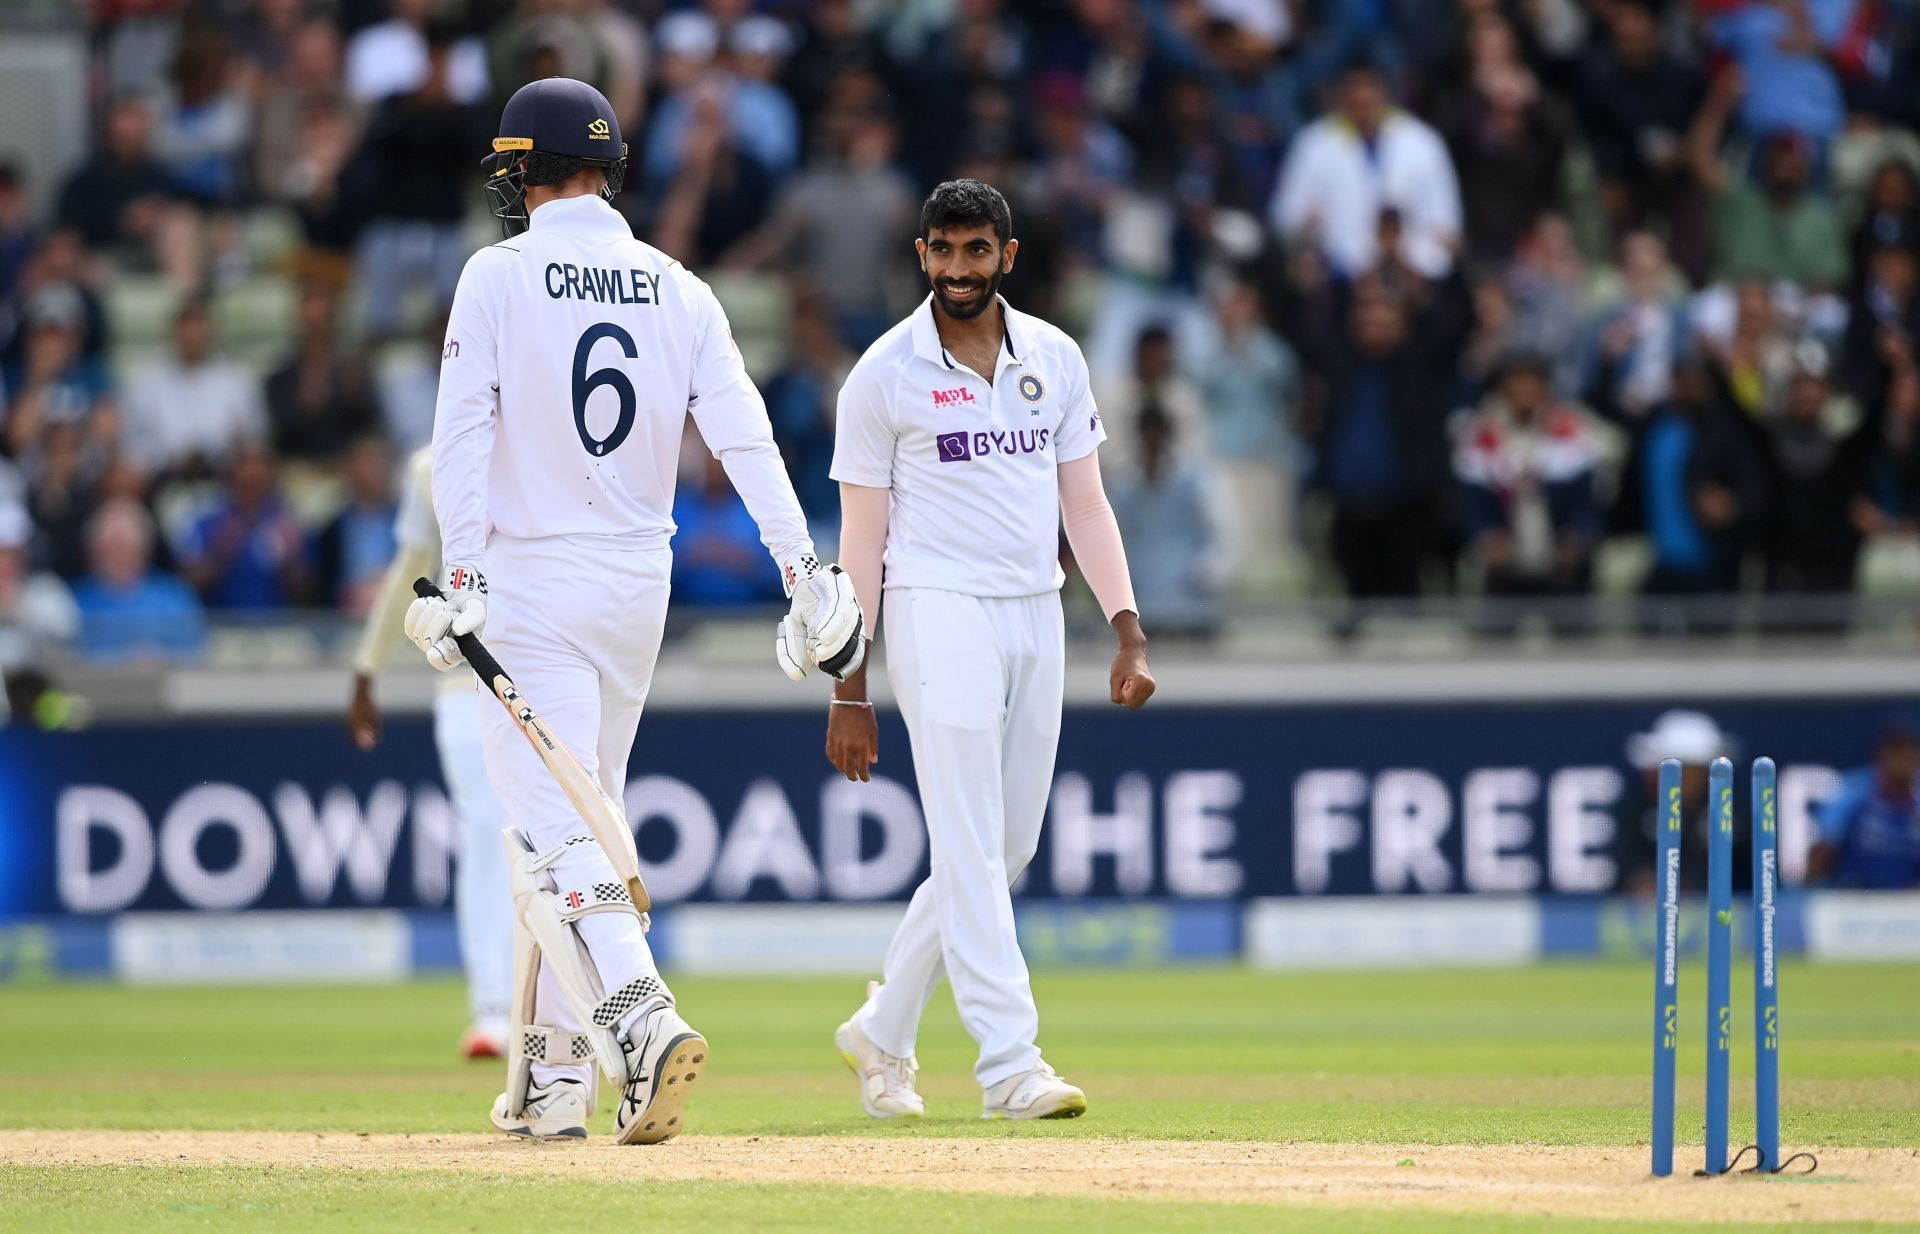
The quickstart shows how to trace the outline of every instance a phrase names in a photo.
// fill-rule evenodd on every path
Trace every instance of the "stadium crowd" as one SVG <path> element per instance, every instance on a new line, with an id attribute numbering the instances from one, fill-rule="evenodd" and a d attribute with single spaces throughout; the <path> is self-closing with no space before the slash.
<path id="1" fill-rule="evenodd" d="M 1460 590 L 1521 598 L 1582 596 L 1600 585 L 1596 549 L 1631 537 L 1646 567 L 1625 585 L 1656 595 L 1849 592 L 1864 543 L 1920 530 L 1920 9 L 1890 0 L 527 0 L 92 0 L 84 28 L 93 144 L 70 159 L 0 158 L 0 668 L 17 671 L 57 644 L 97 662 L 199 655 L 208 611 L 236 621 L 306 606 L 355 613 L 392 552 L 396 464 L 429 436 L 440 321 L 466 254 L 490 237 L 477 174 L 502 101 L 523 81 L 557 73 L 594 81 L 616 104 L 634 155 L 620 207 L 643 236 L 713 280 L 727 302 L 810 514 L 831 525 L 838 499 L 827 474 L 837 384 L 859 352 L 925 292 L 909 252 L 919 197 L 942 177 L 975 175 L 1006 190 L 1023 247 L 1005 294 L 1081 337 L 1112 439 L 1103 464 L 1156 632 L 1212 633 L 1228 595 L 1323 589 L 1369 600 Z M 677 507 L 676 591 L 694 605 L 758 604 L 777 585 L 723 472 L 689 458 Z"/>

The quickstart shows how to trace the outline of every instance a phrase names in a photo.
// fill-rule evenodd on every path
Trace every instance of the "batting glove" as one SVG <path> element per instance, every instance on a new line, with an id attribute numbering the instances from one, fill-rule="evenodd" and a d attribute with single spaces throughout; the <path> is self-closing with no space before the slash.
<path id="1" fill-rule="evenodd" d="M 455 564 L 445 567 L 441 596 L 416 598 L 408 608 L 404 624 L 405 633 L 421 650 L 435 669 L 443 673 L 465 662 L 457 643 L 458 636 L 480 633 L 485 624 L 487 585 L 484 575 L 471 566 Z"/>
<path id="2" fill-rule="evenodd" d="M 790 610 L 777 629 L 776 659 L 790 680 L 800 681 L 816 665 L 836 679 L 843 679 L 861 667 L 865 653 L 864 620 L 851 579 L 838 565 L 821 566 L 810 554 L 787 566 L 783 573 L 792 602 Z"/>

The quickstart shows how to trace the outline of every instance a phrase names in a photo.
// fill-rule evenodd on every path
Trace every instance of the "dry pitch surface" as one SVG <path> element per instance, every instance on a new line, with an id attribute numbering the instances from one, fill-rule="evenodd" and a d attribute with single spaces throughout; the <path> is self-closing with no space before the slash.
<path id="1" fill-rule="evenodd" d="M 691 1136 L 645 1151 L 598 1144 L 526 1144 L 491 1136 L 407 1136 L 310 1133 L 0 1131 L 0 1162 L 37 1166 L 253 1167 L 392 1172 L 425 1171 L 615 1183 L 636 1181 L 807 1184 L 828 1180 L 844 1184 L 1027 1196 L 1081 1196 L 1244 1204 L 1568 1216 L 1615 1220 L 1758 1223 L 1913 1221 L 1920 1212 L 1920 1149 L 1821 1149 L 1821 1173 L 1805 1180 L 1744 1178 L 1654 1180 L 1645 1176 L 1644 1152 L 1619 1148 L 1344 1144 L 1114 1140 L 991 1141 L 974 1138 L 861 1139 L 808 1136 Z"/>

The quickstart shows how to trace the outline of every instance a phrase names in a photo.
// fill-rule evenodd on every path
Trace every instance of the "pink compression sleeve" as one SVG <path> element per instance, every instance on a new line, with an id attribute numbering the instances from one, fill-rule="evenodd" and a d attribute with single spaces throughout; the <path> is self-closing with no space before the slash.
<path id="1" fill-rule="evenodd" d="M 847 483 L 841 483 L 842 518 L 839 548 L 839 564 L 851 577 L 866 623 L 866 638 L 873 639 L 879 627 L 884 557 L 891 490 Z"/>
<path id="2" fill-rule="evenodd" d="M 1109 622 L 1121 611 L 1138 611 L 1117 520 L 1105 494 L 1096 452 L 1059 465 L 1058 483 L 1065 530 L 1073 555 Z"/>

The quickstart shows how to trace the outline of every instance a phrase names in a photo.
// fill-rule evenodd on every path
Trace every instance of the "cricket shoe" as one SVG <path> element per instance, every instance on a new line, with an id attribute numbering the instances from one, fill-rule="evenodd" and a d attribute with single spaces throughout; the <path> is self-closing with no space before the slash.
<path id="1" fill-rule="evenodd" d="M 504 1021 L 482 1020 L 472 1024 L 461 1040 L 460 1049 L 461 1056 L 468 1061 L 500 1059 L 506 1056 L 506 1026 Z"/>
<path id="2" fill-rule="evenodd" d="M 837 1028 L 835 1042 L 841 1058 L 861 1081 L 861 1102 L 870 1117 L 885 1119 L 902 1118 L 917 1119 L 925 1114 L 924 1100 L 915 1090 L 916 1060 L 911 1056 L 897 1056 L 886 1053 L 863 1032 L 856 1016 Z M 869 983 L 869 999 L 877 983 Z"/>
<path id="3" fill-rule="evenodd" d="M 544 1087 L 529 1087 L 524 1111 L 517 1117 L 508 1115 L 508 1095 L 503 1093 L 496 1099 L 491 1116 L 494 1126 L 509 1134 L 534 1139 L 584 1139 L 587 1135 L 586 1123 L 589 1112 L 589 1090 L 586 1084 L 571 1080 L 557 1080 Z"/>
<path id="4" fill-rule="evenodd" d="M 1018 1120 L 1072 1118 L 1085 1114 L 1088 1102 L 1083 1091 L 1060 1077 L 1043 1060 L 1033 1070 L 1009 1078 L 985 1089 L 982 1119 L 1014 1119 Z"/>
<path id="5" fill-rule="evenodd" d="M 615 1125 L 616 1139 L 621 1145 L 661 1143 L 683 1130 L 685 1105 L 690 1090 L 704 1069 L 709 1054 L 708 1042 L 679 1015 L 673 1006 L 663 1006 L 645 1016 L 638 1035 L 622 1039 L 629 1077 L 619 1104 Z"/>

